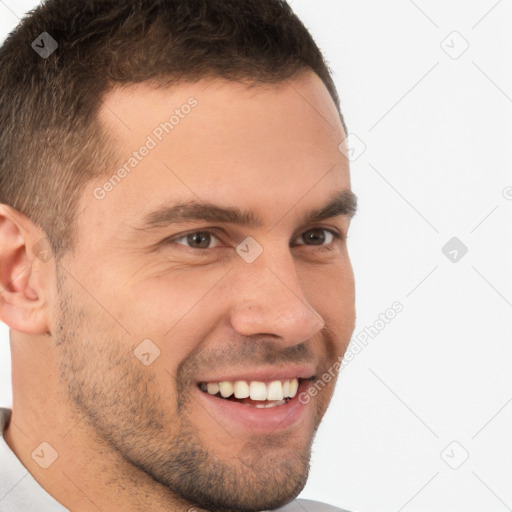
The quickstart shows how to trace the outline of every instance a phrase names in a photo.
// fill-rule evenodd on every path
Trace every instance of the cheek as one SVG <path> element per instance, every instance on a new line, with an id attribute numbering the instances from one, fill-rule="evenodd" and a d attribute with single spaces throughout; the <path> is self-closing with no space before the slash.
<path id="1" fill-rule="evenodd" d="M 325 322 L 326 335 L 325 339 L 328 358 L 331 364 L 344 354 L 355 328 L 355 288 L 353 272 L 350 263 L 347 261 L 342 264 L 323 269 L 319 268 L 315 271 L 310 271 L 303 276 L 304 290 L 309 303 Z"/>
<path id="2" fill-rule="evenodd" d="M 197 313 L 202 311 L 209 300 L 209 296 L 226 272 L 218 269 L 210 270 L 189 269 L 180 271 L 169 271 L 148 277 L 134 285 L 130 290 L 126 290 L 125 295 L 120 301 L 127 306 L 125 312 L 120 312 L 130 327 L 130 331 L 142 339 L 146 337 L 167 341 L 176 338 L 177 334 L 184 332 L 192 337 L 200 332 L 202 323 L 197 321 Z M 134 300 L 124 298 L 133 296 Z"/>
<path id="3" fill-rule="evenodd" d="M 174 382 L 180 365 L 185 360 L 208 345 L 212 334 L 225 316 L 226 311 L 222 301 L 215 294 L 215 287 L 226 271 L 213 270 L 209 272 L 187 271 L 172 273 L 148 280 L 139 289 L 136 294 L 138 298 L 132 309 L 132 321 L 139 340 L 150 338 L 161 352 L 155 363 L 155 367 L 165 379 Z"/>
<path id="4" fill-rule="evenodd" d="M 305 294 L 312 307 L 323 317 L 326 322 L 337 324 L 343 323 L 349 325 L 354 322 L 355 316 L 355 287 L 353 271 L 348 259 L 339 263 L 339 264 L 303 270 L 300 277 Z"/>

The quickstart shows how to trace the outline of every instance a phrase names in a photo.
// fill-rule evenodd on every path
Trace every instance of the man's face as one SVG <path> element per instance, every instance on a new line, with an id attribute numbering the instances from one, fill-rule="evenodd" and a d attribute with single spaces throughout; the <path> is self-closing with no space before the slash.
<path id="1" fill-rule="evenodd" d="M 95 433 L 132 467 L 141 470 L 186 501 L 211 510 L 259 510 L 277 507 L 295 498 L 306 482 L 312 439 L 333 393 L 333 380 L 305 405 L 297 397 L 329 370 L 345 350 L 354 327 L 354 281 L 346 245 L 349 217 L 336 207 L 322 219 L 308 218 L 350 187 L 348 163 L 338 147 L 344 136 L 332 99 L 318 77 L 310 73 L 299 80 L 252 88 L 221 80 L 158 89 L 145 84 L 112 91 L 102 104 L 101 120 L 116 138 L 123 173 L 113 169 L 107 176 L 89 183 L 82 196 L 78 221 L 79 239 L 75 252 L 66 255 L 58 269 L 60 305 L 54 323 L 62 382 L 69 389 L 71 403 Z M 209 204 L 232 212 L 215 218 Z M 225 397 L 233 388 L 240 397 L 250 393 L 248 398 Z"/>

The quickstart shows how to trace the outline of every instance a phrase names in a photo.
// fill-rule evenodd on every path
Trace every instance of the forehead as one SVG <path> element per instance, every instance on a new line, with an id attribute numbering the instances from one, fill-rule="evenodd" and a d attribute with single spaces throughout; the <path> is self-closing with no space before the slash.
<path id="1" fill-rule="evenodd" d="M 114 219 L 109 229 L 122 228 L 123 224 L 135 223 L 153 209 L 167 203 L 190 201 L 208 201 L 227 207 L 260 209 L 270 223 L 298 203 L 309 209 L 322 202 L 335 191 L 350 188 L 348 162 L 338 148 L 345 136 L 336 108 L 325 86 L 315 74 L 309 73 L 301 77 L 276 84 L 266 84 L 249 87 L 245 84 L 219 79 L 182 84 L 171 87 L 157 87 L 147 83 L 114 89 L 104 99 L 100 113 L 100 120 L 109 133 L 113 135 L 119 160 L 117 166 L 106 175 L 89 183 L 82 197 L 83 220 L 100 230 L 106 230 L 104 218 Z"/>

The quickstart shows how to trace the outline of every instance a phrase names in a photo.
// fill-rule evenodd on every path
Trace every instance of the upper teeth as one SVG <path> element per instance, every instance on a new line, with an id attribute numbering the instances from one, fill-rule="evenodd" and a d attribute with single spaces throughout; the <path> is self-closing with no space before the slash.
<path id="1" fill-rule="evenodd" d="M 276 380 L 267 384 L 259 381 L 252 381 L 249 383 L 245 381 L 234 381 L 236 382 L 225 381 L 218 383 L 209 383 L 201 386 L 203 390 L 212 395 L 216 395 L 219 391 L 222 397 L 227 398 L 233 395 L 239 399 L 250 398 L 256 401 L 279 401 L 285 398 L 293 398 L 297 393 L 299 384 L 298 379 L 292 379 L 283 381 Z"/>

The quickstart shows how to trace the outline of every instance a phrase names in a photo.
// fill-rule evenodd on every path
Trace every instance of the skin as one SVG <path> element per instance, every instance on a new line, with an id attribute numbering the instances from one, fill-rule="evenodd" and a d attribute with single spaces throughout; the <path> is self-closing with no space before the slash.
<path id="1" fill-rule="evenodd" d="M 265 368 L 278 371 L 292 364 L 308 364 L 319 377 L 344 353 L 354 328 L 354 281 L 345 238 L 322 245 L 308 245 L 300 235 L 314 228 L 334 229 L 346 237 L 351 219 L 342 215 L 311 225 L 300 224 L 301 213 L 322 205 L 335 191 L 350 190 L 348 161 L 337 148 L 345 136 L 334 104 L 320 79 L 310 72 L 282 83 L 248 88 L 243 84 L 218 79 L 158 89 L 147 83 L 111 91 L 105 98 L 99 117 L 116 138 L 121 163 L 127 160 L 169 113 L 193 96 L 199 103 L 103 200 L 95 199 L 94 190 L 113 174 L 91 181 L 81 194 L 77 247 L 59 262 L 37 259 L 32 248 L 45 234 L 28 219 L 8 206 L 0 206 L 0 274 L 2 287 L 0 317 L 10 326 L 13 373 L 13 413 L 4 439 L 37 481 L 56 499 L 73 512 L 105 511 L 224 510 L 261 510 L 280 506 L 296 497 L 306 482 L 312 439 L 332 396 L 334 380 L 308 402 L 301 424 L 264 435 L 214 415 L 196 400 L 197 382 L 215 375 Z M 220 205 L 251 209 L 264 220 L 260 228 L 198 221 L 141 230 L 143 216 L 163 204 L 186 200 L 211 201 Z M 186 246 L 186 239 L 159 244 L 166 237 L 217 228 L 209 249 Z M 263 253 L 250 265 L 236 253 L 236 246 L 249 235 L 263 247 Z M 59 453 L 55 463 L 43 470 L 30 455 L 45 440 Z M 133 353 L 143 339 L 151 339 L 161 354 L 147 367 Z"/>

